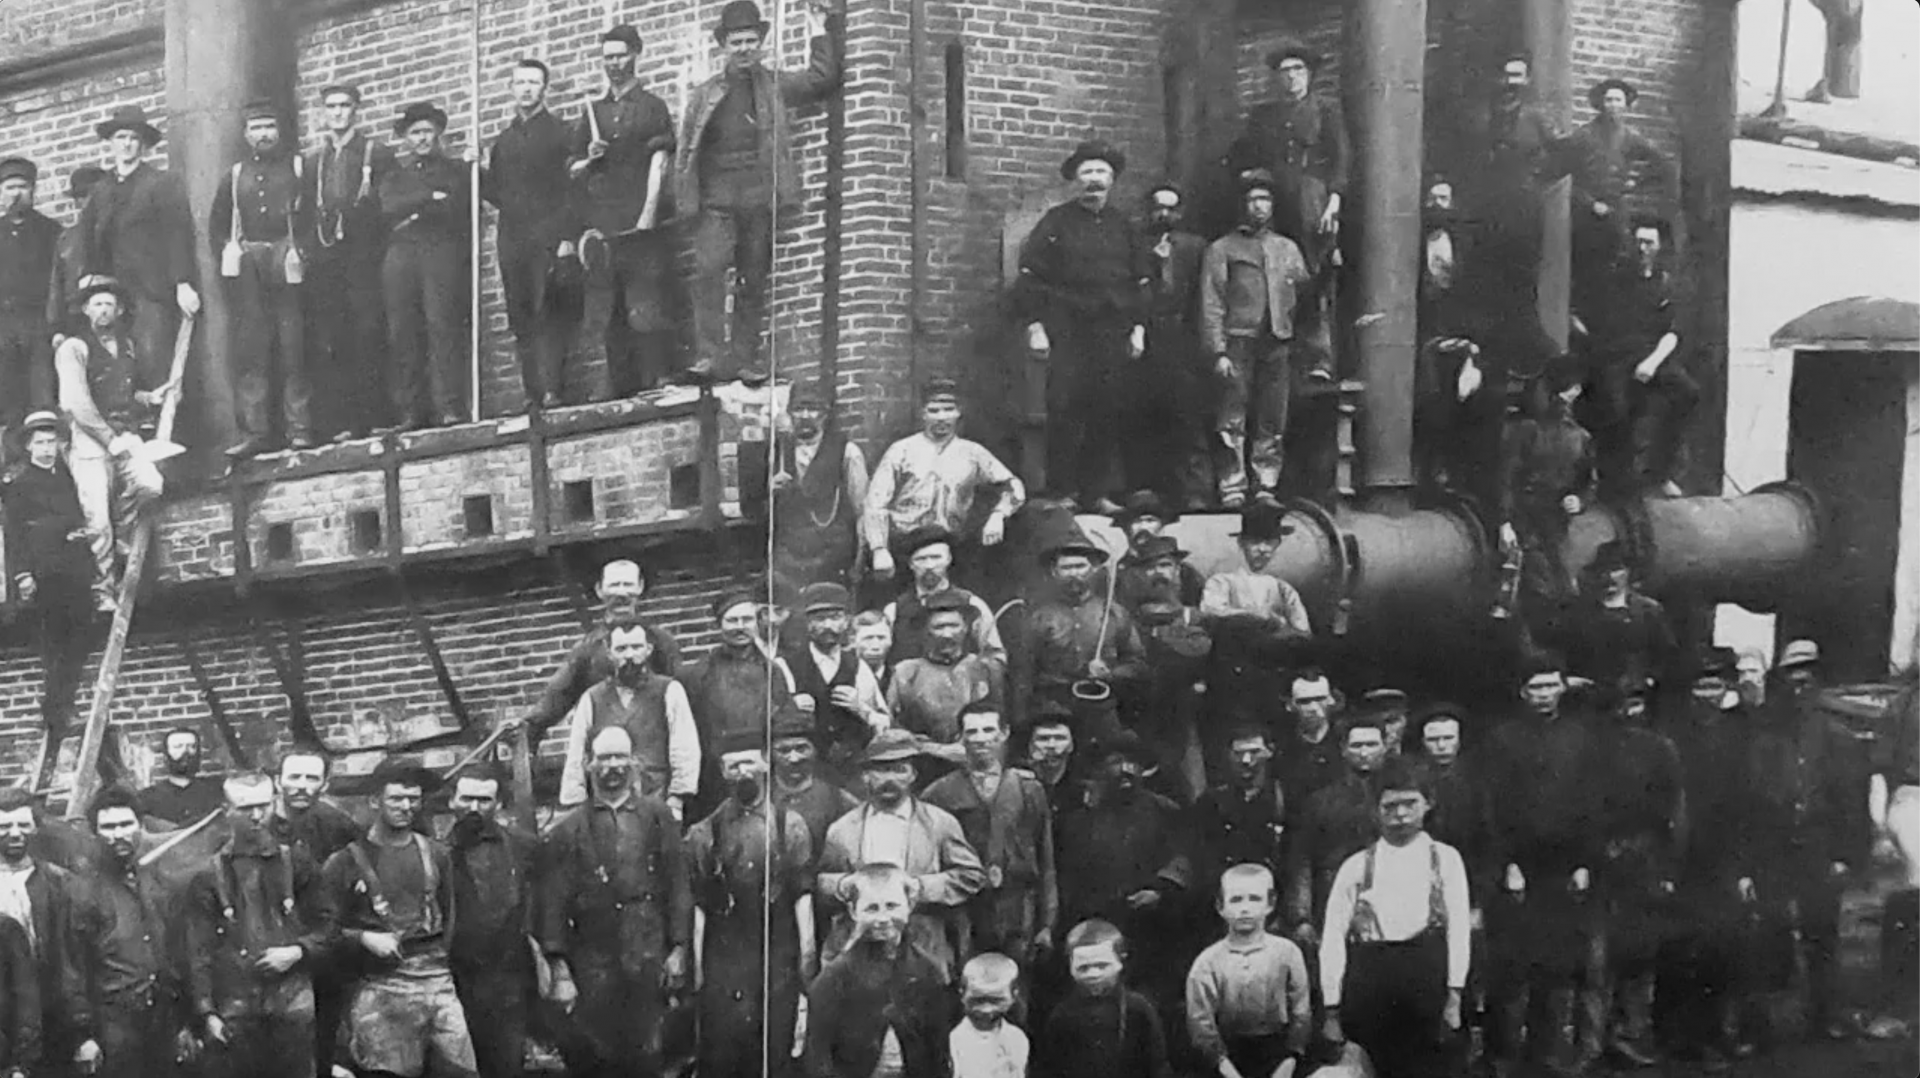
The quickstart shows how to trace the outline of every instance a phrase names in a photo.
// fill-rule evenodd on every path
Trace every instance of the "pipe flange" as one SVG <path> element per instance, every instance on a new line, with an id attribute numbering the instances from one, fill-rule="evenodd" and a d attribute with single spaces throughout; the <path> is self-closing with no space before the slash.
<path id="1" fill-rule="evenodd" d="M 1434 494 L 1432 510 L 1447 514 L 1462 522 L 1468 529 L 1477 553 L 1475 561 L 1482 575 L 1481 584 L 1491 585 L 1497 582 L 1497 572 L 1492 568 L 1497 546 L 1479 500 L 1469 493 L 1448 488 Z"/>
<path id="2" fill-rule="evenodd" d="M 1815 491 L 1798 481 L 1789 479 L 1765 483 L 1748 492 L 1748 496 L 1767 494 L 1782 494 L 1790 496 L 1801 502 L 1808 513 L 1817 537 L 1830 534 L 1827 505 Z"/>
<path id="3" fill-rule="evenodd" d="M 1317 502 L 1304 498 L 1293 498 L 1283 504 L 1283 510 L 1307 518 L 1321 533 L 1326 540 L 1332 561 L 1333 599 L 1333 616 L 1330 620 L 1332 636 L 1345 636 L 1352 609 L 1351 593 L 1357 558 L 1351 556 L 1347 536 L 1329 511 Z"/>

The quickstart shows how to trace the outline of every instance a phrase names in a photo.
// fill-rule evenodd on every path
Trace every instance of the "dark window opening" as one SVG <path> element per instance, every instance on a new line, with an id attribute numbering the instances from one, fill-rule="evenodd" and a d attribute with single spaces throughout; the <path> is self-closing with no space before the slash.
<path id="1" fill-rule="evenodd" d="M 494 535 L 493 497 L 489 495 L 471 495 L 463 499 L 463 513 L 465 533 L 468 538 L 481 538 Z"/>
<path id="2" fill-rule="evenodd" d="M 355 554 L 369 554 L 381 552 L 383 546 L 383 529 L 380 511 L 375 509 L 357 510 L 351 514 L 352 548 Z"/>
<path id="3" fill-rule="evenodd" d="M 671 468 L 669 475 L 669 508 L 675 510 L 696 508 L 701 503 L 701 486 L 700 469 L 698 464 L 682 464 Z"/>
<path id="4" fill-rule="evenodd" d="M 965 57 L 964 45 L 950 42 L 944 49 L 945 77 L 945 176 L 952 179 L 964 179 L 966 171 L 968 142 Z"/>
<path id="5" fill-rule="evenodd" d="M 594 488 L 592 480 L 579 480 L 563 483 L 563 509 L 566 522 L 572 524 L 592 524 L 596 518 Z"/>
<path id="6" fill-rule="evenodd" d="M 268 524 L 266 535 L 266 559 L 270 562 L 283 562 L 292 561 L 295 556 L 295 543 L 293 525 L 289 522 Z"/>

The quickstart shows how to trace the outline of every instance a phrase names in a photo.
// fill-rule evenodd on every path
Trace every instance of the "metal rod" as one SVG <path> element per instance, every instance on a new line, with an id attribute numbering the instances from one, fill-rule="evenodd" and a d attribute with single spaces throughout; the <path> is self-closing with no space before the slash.
<path id="1" fill-rule="evenodd" d="M 204 830 L 226 814 L 226 808 L 222 806 L 213 810 L 189 827 L 173 832 L 165 839 L 141 856 L 138 861 L 139 866 L 151 865 L 164 855 Z"/>
<path id="2" fill-rule="evenodd" d="M 482 249 L 480 188 L 482 152 L 480 129 L 481 101 L 481 0 L 473 0 L 471 57 L 470 61 L 471 115 L 470 151 L 472 155 L 469 198 L 470 228 L 470 411 L 472 420 L 478 422 L 482 417 Z"/>
<path id="3" fill-rule="evenodd" d="M 1772 116 L 1784 116 L 1786 112 L 1786 85 L 1791 22 L 1795 0 L 1783 0 L 1776 79 L 1772 103 L 1766 114 Z"/>

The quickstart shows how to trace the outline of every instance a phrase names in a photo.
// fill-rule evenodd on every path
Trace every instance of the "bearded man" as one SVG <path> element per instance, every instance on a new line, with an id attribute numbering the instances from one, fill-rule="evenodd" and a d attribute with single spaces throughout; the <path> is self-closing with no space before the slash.
<path id="1" fill-rule="evenodd" d="M 561 804 L 574 805 L 587 801 L 585 766 L 588 745 L 598 730 L 618 724 L 633 737 L 636 773 L 642 793 L 663 797 L 677 819 L 681 818 L 686 801 L 698 792 L 701 766 L 700 737 L 687 693 L 677 680 L 655 672 L 651 664 L 653 648 L 648 627 L 635 616 L 620 616 L 609 624 L 608 647 L 614 664 L 611 674 L 576 704 L 569 724 L 568 751 L 562 779 Z"/>

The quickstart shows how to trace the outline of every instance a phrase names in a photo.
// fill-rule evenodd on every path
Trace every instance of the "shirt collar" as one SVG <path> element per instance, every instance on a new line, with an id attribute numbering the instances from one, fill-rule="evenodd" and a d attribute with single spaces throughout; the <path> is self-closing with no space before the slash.
<path id="1" fill-rule="evenodd" d="M 879 815 L 889 816 L 904 820 L 911 820 L 916 800 L 910 796 L 903 799 L 897 807 L 890 809 L 885 808 L 875 803 L 869 801 L 867 808 L 870 816 Z"/>
<path id="2" fill-rule="evenodd" d="M 624 794 L 621 800 L 615 802 L 596 795 L 593 801 L 593 805 L 596 810 L 602 810 L 612 812 L 636 812 L 639 798 L 630 788 Z"/>

